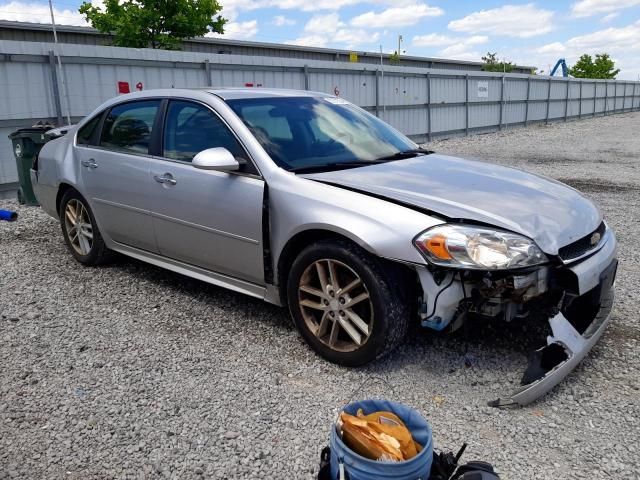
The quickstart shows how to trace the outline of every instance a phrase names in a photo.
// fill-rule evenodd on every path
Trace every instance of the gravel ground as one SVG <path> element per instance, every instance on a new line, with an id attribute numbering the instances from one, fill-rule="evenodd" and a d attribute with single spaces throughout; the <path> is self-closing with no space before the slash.
<path id="1" fill-rule="evenodd" d="M 93 479 L 124 478 L 200 478 L 311 479 L 316 475 L 320 449 L 327 444 L 329 429 L 340 406 L 353 397 L 382 395 L 417 407 L 432 423 L 437 447 L 452 450 L 468 441 L 466 457 L 491 460 L 505 479 L 640 479 L 637 446 L 640 436 L 640 359 L 638 323 L 640 278 L 640 134 L 640 112 L 437 142 L 430 145 L 437 151 L 511 165 L 562 180 L 582 190 L 599 203 L 619 236 L 621 261 L 617 286 L 618 301 L 610 328 L 582 365 L 555 390 L 529 407 L 503 411 L 487 407 L 485 402 L 511 390 L 523 372 L 532 329 L 526 325 L 485 325 L 468 337 L 415 335 L 391 357 L 362 369 L 348 370 L 323 362 L 304 345 L 282 309 L 123 257 L 107 268 L 83 268 L 66 252 L 57 223 L 37 208 L 18 207 L 14 201 L 0 201 L 0 208 L 18 209 L 20 221 L 0 226 L 0 478 Z"/>

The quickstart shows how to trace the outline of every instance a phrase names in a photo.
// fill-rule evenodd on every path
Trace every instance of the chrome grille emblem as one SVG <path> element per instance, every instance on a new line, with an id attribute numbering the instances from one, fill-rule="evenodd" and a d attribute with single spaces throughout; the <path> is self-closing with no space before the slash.
<path id="1" fill-rule="evenodd" d="M 595 232 L 590 238 L 590 245 L 592 246 L 596 246 L 599 242 L 601 239 L 601 235 L 599 232 Z"/>

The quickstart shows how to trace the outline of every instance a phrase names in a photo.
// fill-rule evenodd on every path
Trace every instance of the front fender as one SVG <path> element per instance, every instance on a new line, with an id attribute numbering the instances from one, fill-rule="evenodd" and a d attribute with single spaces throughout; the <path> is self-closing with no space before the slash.
<path id="1" fill-rule="evenodd" d="M 269 202 L 270 234 L 273 268 L 277 278 L 277 268 L 279 259 L 288 241 L 301 232 L 312 230 L 322 230 L 336 233 L 350 239 L 374 255 L 404 262 L 419 264 L 425 264 L 425 261 L 412 243 L 413 238 L 422 231 L 443 221 L 407 207 L 361 193 L 303 178 L 285 172 L 269 184 Z"/>

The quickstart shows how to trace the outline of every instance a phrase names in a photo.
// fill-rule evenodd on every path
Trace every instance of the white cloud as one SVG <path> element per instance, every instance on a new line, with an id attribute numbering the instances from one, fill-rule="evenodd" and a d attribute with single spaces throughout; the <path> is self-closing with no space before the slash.
<path id="1" fill-rule="evenodd" d="M 622 27 L 611 27 L 583 35 L 573 37 L 564 42 L 554 42 L 539 47 L 532 50 L 531 55 L 527 61 L 545 65 L 551 62 L 553 64 L 558 57 L 564 57 L 570 66 L 583 54 L 588 54 L 593 56 L 598 53 L 609 53 L 616 63 L 616 67 L 622 70 L 620 78 L 637 80 L 637 76 L 633 72 L 637 71 L 640 57 L 640 20 L 632 24 Z"/>
<path id="2" fill-rule="evenodd" d="M 371 28 L 379 28 L 400 27 L 414 25 L 426 17 L 431 17 L 443 15 L 444 11 L 438 7 L 432 7 L 426 4 L 420 3 L 411 4 L 399 7 L 395 6 L 379 13 L 370 11 L 353 18 L 350 23 L 356 27 Z"/>
<path id="3" fill-rule="evenodd" d="M 602 23 L 608 23 L 610 22 L 619 16 L 621 14 L 618 12 L 615 12 L 608 14 L 601 18 L 600 21 Z"/>
<path id="4" fill-rule="evenodd" d="M 364 29 L 356 29 L 348 27 L 345 23 L 341 21 L 340 16 L 336 13 L 321 15 L 316 15 L 311 18 L 305 26 L 303 35 L 286 43 L 290 44 L 323 47 L 330 43 L 339 47 L 347 49 L 364 44 L 369 44 L 375 42 L 379 39 L 379 33 L 372 34 Z"/>
<path id="5" fill-rule="evenodd" d="M 293 40 L 286 41 L 285 44 L 304 46 L 324 47 L 327 45 L 328 41 L 327 37 L 320 35 L 304 35 Z"/>
<path id="6" fill-rule="evenodd" d="M 523 5 L 507 5 L 494 9 L 477 11 L 463 18 L 452 21 L 448 24 L 448 28 L 454 31 L 470 33 L 489 33 L 496 35 L 523 38 L 527 38 L 547 33 L 553 30 L 553 20 L 554 12 L 537 8 L 534 3 Z"/>
<path id="7" fill-rule="evenodd" d="M 455 37 L 432 33 L 433 34 L 422 35 L 413 37 L 413 46 L 420 47 L 432 47 L 451 46 L 451 45 L 463 43 L 467 45 L 475 45 L 485 43 L 489 40 L 487 36 L 474 36 L 465 38 L 463 37 Z"/>
<path id="8" fill-rule="evenodd" d="M 553 56 L 559 55 L 563 55 L 566 53 L 566 49 L 565 45 L 560 42 L 552 42 L 554 43 L 547 44 L 543 46 L 536 49 L 536 53 Z"/>
<path id="9" fill-rule="evenodd" d="M 226 0 L 222 2 L 226 15 L 231 11 L 234 16 L 240 11 L 248 11 L 263 8 L 276 8 L 286 10 L 319 11 L 322 10 L 331 10 L 336 11 L 344 7 L 362 3 L 366 0 L 317 0 L 313 1 L 305 0 Z"/>
<path id="10" fill-rule="evenodd" d="M 579 0 L 572 5 L 572 14 L 577 17 L 586 17 L 604 13 L 608 13 L 627 8 L 640 5 L 640 0 Z"/>
<path id="11" fill-rule="evenodd" d="M 51 23 L 51 19 L 49 7 L 46 3 L 32 3 L 17 1 L 12 1 L 6 4 L 0 5 L 0 19 L 5 20 L 25 22 L 44 23 Z M 67 25 L 88 26 L 88 24 L 77 10 L 66 9 L 62 10 L 54 7 L 54 14 L 56 23 Z"/>
<path id="12" fill-rule="evenodd" d="M 477 46 L 489 42 L 489 37 L 479 35 L 468 37 L 459 37 L 437 34 L 433 33 L 414 37 L 412 44 L 415 47 L 446 47 L 438 52 L 438 56 L 461 60 L 467 60 L 480 61 L 482 54 L 472 49 Z"/>
<path id="13" fill-rule="evenodd" d="M 277 26 L 291 26 L 296 24 L 297 22 L 293 19 L 288 18 L 282 15 L 278 15 L 273 18 L 273 22 L 272 23 Z"/>
<path id="14" fill-rule="evenodd" d="M 337 29 L 345 26 L 337 13 L 330 13 L 332 14 L 320 15 L 316 15 L 311 18 L 304 27 L 304 31 L 310 33 L 321 34 L 334 33 Z"/>
<path id="15" fill-rule="evenodd" d="M 209 32 L 204 36 L 208 37 L 229 39 L 246 40 L 255 37 L 259 30 L 257 20 L 249 20 L 251 21 L 239 22 L 229 22 L 224 25 L 224 34 L 220 35 L 220 34 Z"/>
<path id="16" fill-rule="evenodd" d="M 640 53 L 640 20 L 633 24 L 623 27 L 612 27 L 594 32 L 584 35 L 574 37 L 565 42 L 566 46 L 571 50 L 589 51 L 596 52 L 614 52 L 619 51 Z"/>
<path id="17" fill-rule="evenodd" d="M 223 10 L 225 15 L 231 15 L 234 19 L 240 11 L 248 11 L 266 8 L 275 8 L 283 10 L 298 10 L 307 12 L 330 11 L 337 11 L 345 7 L 366 3 L 370 4 L 387 5 L 398 7 L 415 5 L 417 0 L 223 0 Z"/>

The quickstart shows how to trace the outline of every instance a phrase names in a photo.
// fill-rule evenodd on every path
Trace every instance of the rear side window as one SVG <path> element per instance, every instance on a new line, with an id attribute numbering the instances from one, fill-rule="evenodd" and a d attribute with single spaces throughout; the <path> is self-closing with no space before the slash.
<path id="1" fill-rule="evenodd" d="M 104 122 L 100 140 L 100 146 L 115 150 L 119 150 L 148 155 L 154 121 L 159 109 L 160 100 L 147 100 L 136 102 L 130 102 L 113 107 L 107 115 Z"/>
<path id="2" fill-rule="evenodd" d="M 95 145 L 95 132 L 100 120 L 101 114 L 93 118 L 78 131 L 77 138 L 77 144 L 82 145 Z"/>
<path id="3" fill-rule="evenodd" d="M 233 134 L 217 115 L 207 108 L 199 104 L 186 101 L 171 101 L 167 110 L 163 144 L 163 156 L 171 159 L 190 162 L 197 153 L 210 148 L 223 147 L 230 151 L 236 159 L 243 161 L 248 157 Z"/>

